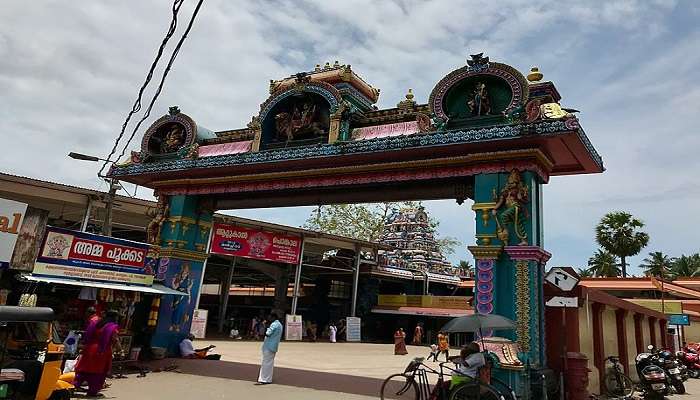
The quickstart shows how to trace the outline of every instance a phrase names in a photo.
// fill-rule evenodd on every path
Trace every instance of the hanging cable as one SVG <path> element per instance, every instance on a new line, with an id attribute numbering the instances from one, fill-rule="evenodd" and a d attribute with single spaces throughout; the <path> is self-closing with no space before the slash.
<path id="1" fill-rule="evenodd" d="M 117 162 L 123 156 L 142 123 L 149 117 L 153 107 L 163 88 L 165 80 L 180 50 L 180 49 L 191 29 L 202 4 L 204 0 L 199 0 L 191 17 L 187 27 L 172 53 L 169 61 L 163 72 L 163 74 L 158 87 L 152 98 L 146 111 L 134 128 L 130 136 L 116 160 Z"/>
<path id="2" fill-rule="evenodd" d="M 120 132 L 108 157 L 107 157 L 98 174 L 101 178 L 104 170 L 111 161 L 112 156 L 116 153 L 119 144 L 124 134 L 132 116 L 141 110 L 141 102 L 143 94 L 150 81 L 168 42 L 175 32 L 177 27 L 177 16 L 184 0 L 174 0 L 172 8 L 172 17 L 170 25 L 162 42 L 157 52 L 157 54 L 151 66 L 144 82 L 139 90 L 137 98 L 134 103 L 123 124 Z"/>

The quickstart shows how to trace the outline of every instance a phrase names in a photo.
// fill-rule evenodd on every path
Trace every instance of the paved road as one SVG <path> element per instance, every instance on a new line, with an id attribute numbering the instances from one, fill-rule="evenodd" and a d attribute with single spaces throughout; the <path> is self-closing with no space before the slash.
<path id="1" fill-rule="evenodd" d="M 290 400 L 323 400 L 334 399 L 363 400 L 376 399 L 376 397 L 371 397 L 317 390 L 276 384 L 261 386 L 257 386 L 253 382 L 175 373 L 171 372 L 164 372 L 160 373 L 153 373 L 144 378 L 130 377 L 126 379 L 112 381 L 112 387 L 104 391 L 105 399 L 130 400 L 166 400 L 181 399 L 200 400 L 219 399 Z M 79 394 L 74 398 L 79 399 L 83 398 Z"/>
<path id="2" fill-rule="evenodd" d="M 393 356 L 393 345 L 331 343 L 282 343 L 276 361 L 274 385 L 258 386 L 254 384 L 258 375 L 261 343 L 221 341 L 212 343 L 217 345 L 216 351 L 223 355 L 221 361 L 187 360 L 163 360 L 159 366 L 177 364 L 181 373 L 169 372 L 150 373 L 145 378 L 138 378 L 131 374 L 128 379 L 110 381 L 113 386 L 104 392 L 107 399 L 151 399 L 155 400 L 188 399 L 239 399 L 270 400 L 289 399 L 293 400 L 340 399 L 357 400 L 377 398 L 383 378 L 395 372 L 402 371 L 413 356 L 425 356 L 428 348 L 409 346 L 409 356 Z M 700 399 L 700 380 L 691 380 L 685 383 L 689 394 L 673 396 L 668 399 Z M 208 344 L 200 341 L 195 346 Z"/>

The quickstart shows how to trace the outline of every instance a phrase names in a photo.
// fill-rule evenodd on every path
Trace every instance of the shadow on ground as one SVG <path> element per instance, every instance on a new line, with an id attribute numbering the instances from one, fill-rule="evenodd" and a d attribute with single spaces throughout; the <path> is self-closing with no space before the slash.
<path id="1" fill-rule="evenodd" d="M 274 384 L 328 391 L 340 392 L 366 396 L 378 396 L 383 381 L 380 379 L 316 371 L 302 370 L 275 366 L 273 380 Z M 259 365 L 226 361 L 177 359 L 166 359 L 147 363 L 146 365 L 151 371 L 168 370 L 185 374 L 245 381 L 256 383 L 259 371 Z M 177 365 L 177 369 L 172 368 Z"/>

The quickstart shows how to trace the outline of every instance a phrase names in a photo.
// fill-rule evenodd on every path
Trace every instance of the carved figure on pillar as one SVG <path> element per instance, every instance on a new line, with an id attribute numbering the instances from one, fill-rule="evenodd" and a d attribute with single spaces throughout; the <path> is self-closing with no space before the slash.
<path id="1" fill-rule="evenodd" d="M 522 181 L 520 173 L 515 169 L 511 171 L 506 184 L 497 198 L 497 201 L 492 213 L 496 218 L 497 226 L 497 237 L 508 246 L 509 234 L 508 226 L 512 226 L 513 230 L 520 241 L 518 245 L 528 245 L 528 239 L 525 227 L 525 220 L 527 217 L 526 205 L 529 201 L 528 188 Z"/>
<path id="2" fill-rule="evenodd" d="M 167 197 L 164 196 L 159 199 L 156 209 L 148 211 L 148 215 L 152 218 L 147 227 L 147 243 L 154 245 L 160 245 L 161 239 L 161 228 L 168 216 L 169 208 Z"/>

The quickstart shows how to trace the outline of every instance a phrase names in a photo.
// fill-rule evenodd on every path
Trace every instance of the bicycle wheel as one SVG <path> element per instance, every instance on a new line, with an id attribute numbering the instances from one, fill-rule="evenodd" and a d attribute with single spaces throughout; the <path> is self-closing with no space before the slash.
<path id="1" fill-rule="evenodd" d="M 628 377 L 621 373 L 611 372 L 605 375 L 604 382 L 605 387 L 608 395 L 618 397 L 626 397 L 632 395 L 634 386 L 632 380 Z"/>
<path id="2" fill-rule="evenodd" d="M 482 384 L 477 385 L 466 384 L 453 389 L 449 398 L 451 400 L 504 400 L 504 396 L 495 388 L 490 385 L 480 383 Z"/>
<path id="3" fill-rule="evenodd" d="M 392 375 L 385 379 L 381 387 L 380 397 L 382 400 L 395 399 L 408 400 L 410 399 L 419 400 L 419 395 L 418 386 L 413 377 L 402 374 L 401 373 Z"/>
<path id="4" fill-rule="evenodd" d="M 491 376 L 490 384 L 502 395 L 505 400 L 517 400 L 517 397 L 513 389 L 504 382 L 498 379 L 494 376 Z"/>

